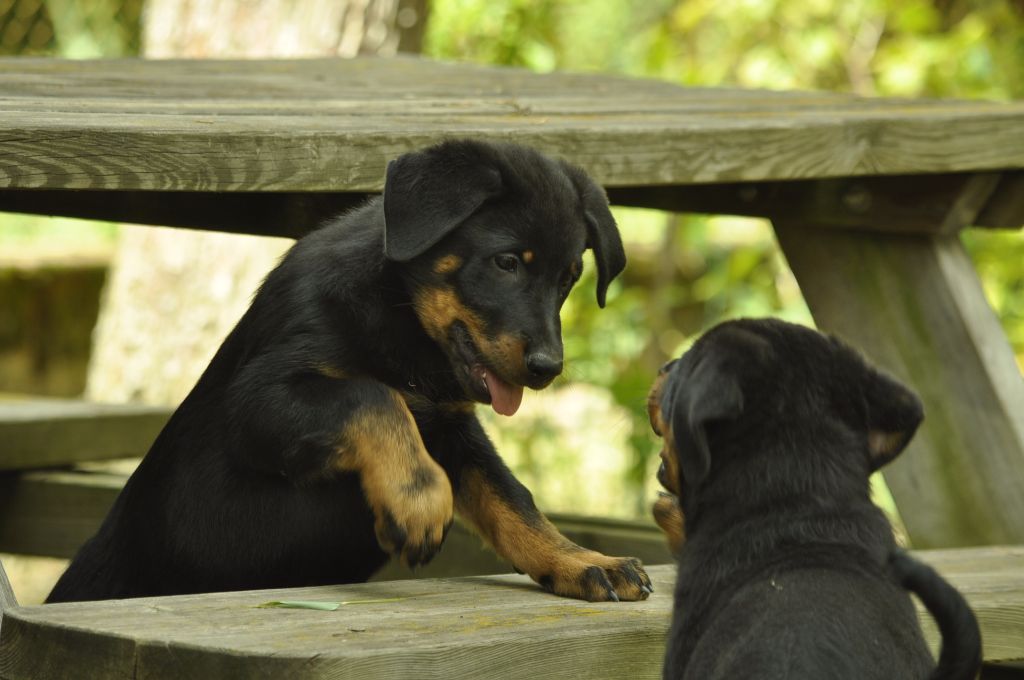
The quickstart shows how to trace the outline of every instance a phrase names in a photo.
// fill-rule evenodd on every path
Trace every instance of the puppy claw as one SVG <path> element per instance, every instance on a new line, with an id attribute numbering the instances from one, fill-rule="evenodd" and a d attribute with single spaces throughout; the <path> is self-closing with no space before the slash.
<path id="1" fill-rule="evenodd" d="M 533 577 L 544 589 L 559 595 L 592 601 L 631 601 L 646 600 L 653 590 L 640 562 L 634 558 L 613 558 L 591 551 L 583 551 L 582 555 L 578 552 L 571 553 L 570 557 L 552 572 L 556 575 L 547 574 Z"/>

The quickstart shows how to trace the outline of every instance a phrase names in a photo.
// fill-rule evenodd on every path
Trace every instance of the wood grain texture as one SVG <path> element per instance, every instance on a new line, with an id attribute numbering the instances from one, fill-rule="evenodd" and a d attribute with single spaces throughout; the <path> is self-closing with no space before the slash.
<path id="1" fill-rule="evenodd" d="M 777 182 L 754 182 L 683 186 L 632 187 L 609 188 L 608 197 L 613 204 L 655 208 L 675 212 L 743 215 L 812 223 L 815 227 L 915 233 L 948 233 L 971 225 L 981 208 L 993 199 L 997 188 L 1004 185 L 1000 173 L 955 173 L 950 174 L 859 177 Z M 987 226 L 1017 226 L 993 213 Z"/>
<path id="2" fill-rule="evenodd" d="M 1024 172 L 1018 171 L 1003 174 L 998 185 L 990 198 L 975 220 L 976 224 L 980 226 L 1006 227 L 1015 228 L 1024 225 Z"/>
<path id="3" fill-rule="evenodd" d="M 0 398 L 0 471 L 39 468 L 66 465 L 78 462 L 139 456 L 145 453 L 173 411 L 167 408 L 136 405 L 99 404 L 73 400 L 19 398 Z"/>
<path id="4" fill-rule="evenodd" d="M 3 567 L 2 563 L 0 563 L 0 620 L 2 620 L 4 612 L 18 606 L 18 603 L 7 575 Z"/>
<path id="5" fill-rule="evenodd" d="M 775 221 L 777 236 L 819 328 L 847 339 L 876 363 L 916 390 L 925 404 L 925 421 L 905 452 L 883 471 L 914 546 L 923 548 L 1024 542 L 1024 383 L 998 319 L 987 303 L 974 268 L 957 236 L 895 235 L 820 230 L 812 226 Z"/>
<path id="6" fill-rule="evenodd" d="M 829 93 L 682 88 L 664 82 L 593 75 L 534 74 L 519 70 L 433 62 L 412 58 L 346 60 L 73 62 L 29 59 L 0 61 L 0 188 L 38 188 L 200 191 L 379 191 L 388 159 L 451 135 L 522 141 L 585 166 L 601 182 L 608 186 L 653 185 L 1024 168 L 1024 105 L 985 102 L 868 99 Z"/>
<path id="7" fill-rule="evenodd" d="M 631 603 L 590 603 L 567 600 L 544 593 L 522 576 L 493 576 L 456 579 L 406 581 L 299 589 L 24 607 L 9 612 L 0 642 L 0 677 L 12 679 L 57 677 L 73 668 L 77 678 L 143 677 L 156 679 L 190 677 L 398 678 L 658 678 L 670 613 L 674 566 L 664 565 L 649 569 L 656 591 L 648 601 Z M 1024 658 L 1024 548 L 987 548 L 973 550 L 918 553 L 960 588 L 979 615 L 989 662 Z M 334 612 L 257 608 L 263 602 L 286 599 L 357 602 L 402 597 L 399 601 L 344 605 Z M 927 638 L 935 645 L 935 629 L 922 612 Z"/>
<path id="8" fill-rule="evenodd" d="M 127 479 L 128 471 L 112 470 L 107 465 L 92 465 L 85 469 L 47 472 L 9 473 L 0 475 L 0 552 L 70 558 L 99 527 Z M 589 518 L 555 513 L 549 516 L 562 533 L 579 545 L 611 555 L 627 555 L 637 557 L 646 563 L 661 563 L 671 560 L 663 536 L 652 522 Z M 512 568 L 485 546 L 480 538 L 457 522 L 451 530 L 439 555 L 428 565 L 413 571 L 398 563 L 390 563 L 376 576 L 375 580 L 389 580 L 505 573 Z"/>
<path id="9" fill-rule="evenodd" d="M 71 558 L 86 540 L 95 534 L 124 484 L 126 476 L 117 474 L 62 471 L 51 472 L 7 473 L 0 475 L 0 552 L 30 555 Z"/>

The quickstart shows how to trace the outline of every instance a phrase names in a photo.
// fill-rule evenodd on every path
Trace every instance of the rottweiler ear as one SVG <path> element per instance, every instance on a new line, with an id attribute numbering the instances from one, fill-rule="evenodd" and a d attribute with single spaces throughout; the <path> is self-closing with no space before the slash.
<path id="1" fill-rule="evenodd" d="M 423 253 L 476 212 L 485 201 L 501 193 L 502 181 L 498 168 L 489 165 L 479 156 L 466 152 L 472 150 L 456 144 L 443 144 L 421 151 L 404 154 L 388 164 L 383 198 L 385 218 L 385 255 L 389 260 L 405 262 Z"/>
<path id="2" fill-rule="evenodd" d="M 692 371 L 686 376 L 679 375 L 672 380 L 672 390 L 662 394 L 662 413 L 671 413 L 670 421 L 680 470 L 679 489 L 695 490 L 704 480 L 710 471 L 710 451 L 707 438 L 707 427 L 711 422 L 734 419 L 742 413 L 744 406 L 744 397 L 736 374 L 727 367 L 727 352 L 712 349 L 700 358 Z M 674 372 L 681 370 L 684 362 L 680 361 L 673 368 Z"/>
<path id="3" fill-rule="evenodd" d="M 588 246 L 593 250 L 598 273 L 597 290 L 597 300 L 600 307 L 605 307 L 607 289 L 612 280 L 625 268 L 626 258 L 621 237 L 614 218 L 611 213 L 605 192 L 581 169 L 564 162 L 562 164 L 578 193 L 583 206 L 587 232 Z"/>
<path id="4" fill-rule="evenodd" d="M 869 367 L 864 381 L 863 392 L 867 410 L 867 436 L 871 470 L 874 471 L 891 461 L 906 447 L 924 418 L 923 404 L 914 392 L 891 377 Z"/>

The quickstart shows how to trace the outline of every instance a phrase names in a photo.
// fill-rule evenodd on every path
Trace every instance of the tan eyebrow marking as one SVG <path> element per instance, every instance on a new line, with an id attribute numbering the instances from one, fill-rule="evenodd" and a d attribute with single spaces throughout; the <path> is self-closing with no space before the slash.
<path id="1" fill-rule="evenodd" d="M 434 265 L 434 272 L 441 275 L 452 273 L 462 265 L 462 259 L 455 255 L 447 255 L 437 260 Z"/>
<path id="2" fill-rule="evenodd" d="M 531 250 L 527 250 L 522 253 L 522 258 L 524 262 L 528 264 L 535 258 L 535 253 Z"/>

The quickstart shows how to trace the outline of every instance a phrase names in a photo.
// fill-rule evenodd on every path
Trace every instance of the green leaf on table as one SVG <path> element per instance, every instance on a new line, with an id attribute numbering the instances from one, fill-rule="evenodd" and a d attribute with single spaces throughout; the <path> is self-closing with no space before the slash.
<path id="1" fill-rule="evenodd" d="M 342 606 L 364 604 L 374 604 L 395 602 L 407 599 L 407 597 L 371 599 L 334 602 L 291 600 L 279 601 L 270 601 L 257 606 L 260 608 L 287 608 L 306 609 L 328 611 L 334 611 Z"/>

